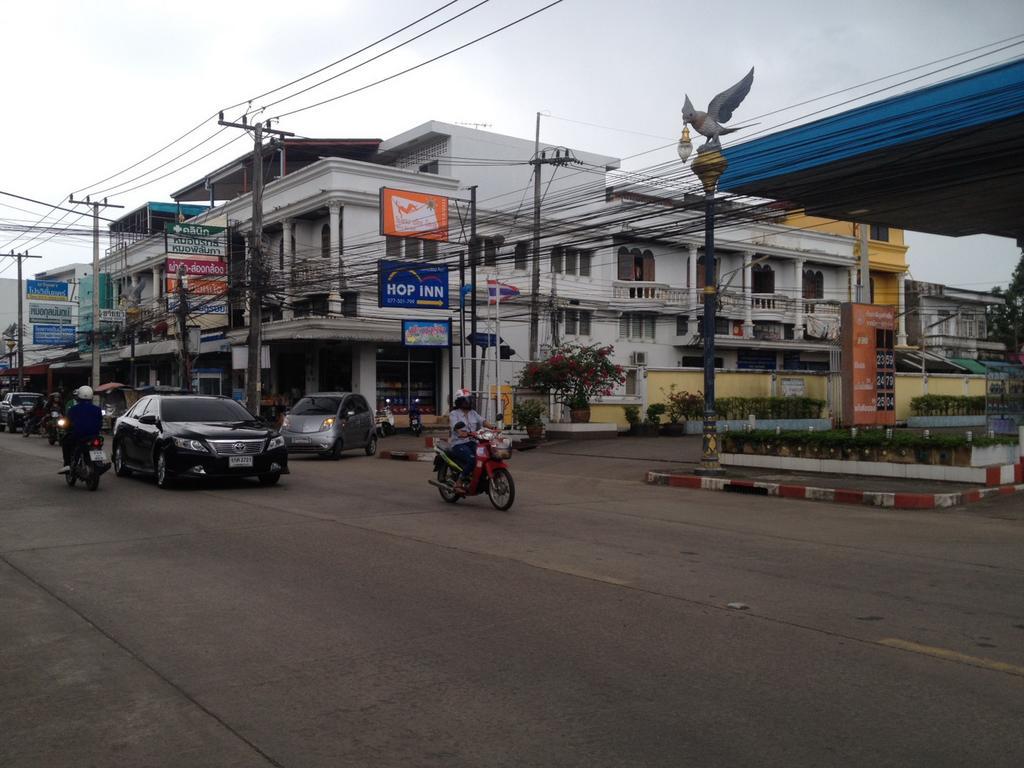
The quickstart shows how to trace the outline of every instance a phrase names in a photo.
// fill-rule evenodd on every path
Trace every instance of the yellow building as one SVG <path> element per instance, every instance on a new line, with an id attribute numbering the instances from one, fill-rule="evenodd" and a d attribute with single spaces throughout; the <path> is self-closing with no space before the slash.
<path id="1" fill-rule="evenodd" d="M 905 313 L 906 309 L 905 292 L 905 282 L 908 266 L 906 257 L 908 249 L 904 239 L 904 231 L 880 225 L 869 225 L 870 302 L 875 304 L 896 306 L 899 320 L 898 341 L 899 346 L 906 346 Z M 854 256 L 860 260 L 860 224 L 810 216 L 800 211 L 786 217 L 784 224 L 795 228 L 806 229 L 852 239 Z M 856 270 L 850 270 L 847 299 L 852 301 L 855 295 Z"/>

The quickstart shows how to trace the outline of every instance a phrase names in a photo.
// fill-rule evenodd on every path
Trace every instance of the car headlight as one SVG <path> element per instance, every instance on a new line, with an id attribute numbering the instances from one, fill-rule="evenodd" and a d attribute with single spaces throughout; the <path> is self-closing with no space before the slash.
<path id="1" fill-rule="evenodd" d="M 330 429 L 334 425 L 335 421 L 335 417 L 328 417 L 323 420 L 319 431 L 324 431 Z"/>
<path id="2" fill-rule="evenodd" d="M 283 419 L 282 424 L 282 428 L 286 429 L 289 427 L 290 423 L 290 417 L 286 415 Z"/>
<path id="3" fill-rule="evenodd" d="M 197 439 L 174 437 L 172 439 L 175 446 L 180 449 L 194 452 L 205 453 L 209 452 L 204 443 Z"/>
<path id="4" fill-rule="evenodd" d="M 285 440 L 283 436 L 278 435 L 270 439 L 269 444 L 268 442 L 267 450 L 273 450 L 285 447 Z"/>

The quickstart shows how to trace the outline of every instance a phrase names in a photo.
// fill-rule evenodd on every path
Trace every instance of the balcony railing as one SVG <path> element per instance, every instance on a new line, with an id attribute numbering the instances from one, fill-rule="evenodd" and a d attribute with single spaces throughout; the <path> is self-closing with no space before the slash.
<path id="1" fill-rule="evenodd" d="M 618 300 L 629 300 L 649 302 L 653 301 L 670 302 L 670 296 L 675 292 L 668 284 L 644 281 L 616 281 L 613 285 L 613 299 Z"/>

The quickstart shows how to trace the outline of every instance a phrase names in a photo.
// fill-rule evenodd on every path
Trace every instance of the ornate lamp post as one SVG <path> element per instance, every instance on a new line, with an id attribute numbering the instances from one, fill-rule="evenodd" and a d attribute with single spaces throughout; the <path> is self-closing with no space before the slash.
<path id="1" fill-rule="evenodd" d="M 682 111 L 684 127 L 677 149 L 683 164 L 689 159 L 692 148 L 687 124 L 692 124 L 696 130 L 708 139 L 699 149 L 691 167 L 702 183 L 705 194 L 705 285 L 703 293 L 703 336 L 704 394 L 705 400 L 701 465 L 695 472 L 700 475 L 718 475 L 723 473 L 719 460 L 717 429 L 717 417 L 715 411 L 715 336 L 717 301 L 717 288 L 714 245 L 715 195 L 718 181 L 726 169 L 727 161 L 721 150 L 719 136 L 739 128 L 725 128 L 723 124 L 731 119 L 733 113 L 748 93 L 753 80 L 753 68 L 749 73 L 738 83 L 714 98 L 705 112 L 695 110 L 687 95 Z"/>

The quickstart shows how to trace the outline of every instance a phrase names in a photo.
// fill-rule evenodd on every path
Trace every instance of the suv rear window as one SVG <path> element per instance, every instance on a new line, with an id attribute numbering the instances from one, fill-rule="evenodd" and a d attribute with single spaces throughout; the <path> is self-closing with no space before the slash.
<path id="1" fill-rule="evenodd" d="M 326 415 L 330 416 L 336 414 L 341 402 L 340 398 L 332 397 L 306 397 L 299 400 L 291 410 L 291 414 L 298 416 L 303 415 Z"/>
<path id="2" fill-rule="evenodd" d="M 216 399 L 181 397 L 163 399 L 160 404 L 160 410 L 163 421 L 170 422 L 185 422 L 189 421 L 206 422 L 227 422 L 250 421 L 254 418 L 245 408 L 235 401 L 227 399 Z"/>

